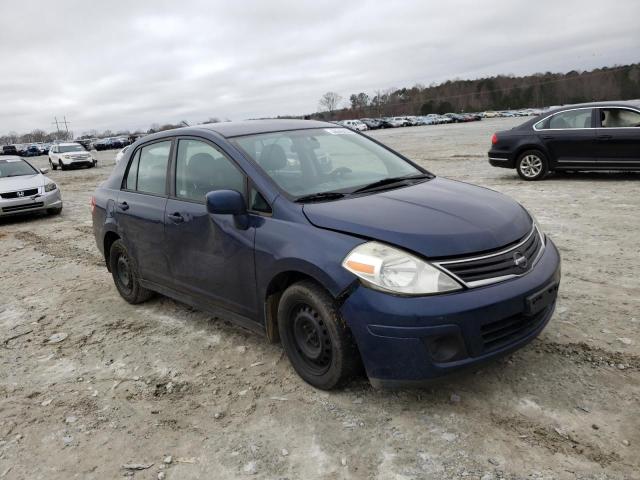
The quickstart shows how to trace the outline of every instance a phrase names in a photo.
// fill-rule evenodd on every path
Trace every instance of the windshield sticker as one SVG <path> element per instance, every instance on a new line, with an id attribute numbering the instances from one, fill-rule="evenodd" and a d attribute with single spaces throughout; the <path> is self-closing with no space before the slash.
<path id="1" fill-rule="evenodd" d="M 328 133 L 334 135 L 343 135 L 348 134 L 355 135 L 356 133 L 349 129 L 345 128 L 326 128 L 328 129 L 323 129 Z"/>

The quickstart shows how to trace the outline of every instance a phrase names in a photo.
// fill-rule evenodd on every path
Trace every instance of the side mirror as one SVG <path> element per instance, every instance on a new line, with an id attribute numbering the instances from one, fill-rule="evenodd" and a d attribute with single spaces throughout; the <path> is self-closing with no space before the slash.
<path id="1" fill-rule="evenodd" d="M 242 194 L 234 190 L 217 190 L 206 193 L 206 207 L 209 214 L 229 215 L 233 215 L 236 227 L 243 230 L 248 228 L 249 218 L 247 214 L 245 200 Z"/>
<path id="2" fill-rule="evenodd" d="M 49 168 L 41 168 L 40 171 L 43 174 L 47 174 L 49 172 Z"/>

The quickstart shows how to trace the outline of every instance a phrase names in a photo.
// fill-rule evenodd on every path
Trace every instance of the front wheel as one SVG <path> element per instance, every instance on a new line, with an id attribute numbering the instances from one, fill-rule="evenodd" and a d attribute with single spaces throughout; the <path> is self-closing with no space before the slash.
<path id="1" fill-rule="evenodd" d="M 546 156 L 541 152 L 537 150 L 530 150 L 522 153 L 518 158 L 516 162 L 516 168 L 519 176 L 523 179 L 529 181 L 541 180 L 546 176 L 549 170 L 548 167 L 548 162 Z"/>
<path id="2" fill-rule="evenodd" d="M 122 240 L 116 240 L 112 245 L 109 254 L 109 263 L 113 279 L 117 289 L 121 296 L 128 302 L 133 304 L 141 303 L 149 299 L 153 293 L 140 285 L 137 269 L 129 254 L 127 249 Z"/>
<path id="3" fill-rule="evenodd" d="M 55 165 L 50 159 L 49 162 L 52 169 L 53 170 L 57 170 L 58 167 L 56 163 Z"/>
<path id="4" fill-rule="evenodd" d="M 59 162 L 59 166 L 61 170 L 66 170 L 66 168 L 64 164 L 60 159 Z"/>
<path id="5" fill-rule="evenodd" d="M 303 281 L 291 285 L 282 295 L 278 308 L 278 328 L 284 349 L 294 369 L 307 383 L 319 389 L 330 390 L 346 383 L 357 374 L 361 366 L 359 354 L 350 332 L 341 316 L 333 298 L 323 288 L 311 281 Z"/>

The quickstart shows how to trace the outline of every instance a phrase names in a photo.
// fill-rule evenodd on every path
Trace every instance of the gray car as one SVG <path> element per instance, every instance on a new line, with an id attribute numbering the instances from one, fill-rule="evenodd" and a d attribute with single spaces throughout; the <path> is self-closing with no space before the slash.
<path id="1" fill-rule="evenodd" d="M 23 159 L 17 156 L 5 156 L 0 158 L 0 217 L 17 214 L 45 211 L 50 214 L 57 214 L 61 212 L 63 205 L 60 190 L 54 182 L 44 175 L 48 172 L 48 168 L 39 170 Z"/>

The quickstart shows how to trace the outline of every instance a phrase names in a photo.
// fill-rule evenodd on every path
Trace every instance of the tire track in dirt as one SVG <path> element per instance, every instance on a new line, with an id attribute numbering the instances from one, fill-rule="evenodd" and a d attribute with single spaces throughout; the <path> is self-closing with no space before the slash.
<path id="1" fill-rule="evenodd" d="M 623 365 L 625 370 L 640 370 L 640 357 L 629 353 L 611 351 L 589 345 L 583 342 L 573 343 L 560 343 L 545 341 L 540 341 L 534 347 L 537 352 L 563 356 L 568 358 L 578 364 L 585 364 L 598 367 L 616 365 Z"/>
<path id="2" fill-rule="evenodd" d="M 579 440 L 570 434 L 551 427 L 539 424 L 524 418 L 513 416 L 503 416 L 492 412 L 490 417 L 492 422 L 501 428 L 517 432 L 522 440 L 530 445 L 544 448 L 555 454 L 559 453 L 566 455 L 582 456 L 604 467 L 620 460 L 620 456 L 614 452 L 605 452 L 600 447 Z"/>
<path id="3" fill-rule="evenodd" d="M 19 231 L 13 234 L 15 238 L 31 246 L 42 253 L 57 258 L 70 260 L 81 264 L 93 266 L 104 266 L 104 261 L 100 255 L 74 246 L 67 243 L 70 239 L 66 239 L 58 241 L 53 241 L 33 232 Z"/>

